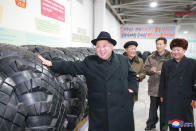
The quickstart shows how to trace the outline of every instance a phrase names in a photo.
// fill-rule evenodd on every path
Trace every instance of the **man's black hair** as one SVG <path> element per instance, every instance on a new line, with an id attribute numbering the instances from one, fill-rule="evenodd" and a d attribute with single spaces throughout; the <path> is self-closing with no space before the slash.
<path id="1" fill-rule="evenodd" d="M 160 37 L 156 39 L 156 44 L 157 42 L 157 41 L 162 40 L 164 41 L 164 44 L 167 44 L 167 39 L 164 37 Z"/>

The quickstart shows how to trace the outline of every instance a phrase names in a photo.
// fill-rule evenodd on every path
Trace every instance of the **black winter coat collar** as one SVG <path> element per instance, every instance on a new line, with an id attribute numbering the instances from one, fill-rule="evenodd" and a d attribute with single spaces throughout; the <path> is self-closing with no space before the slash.
<path id="1" fill-rule="evenodd" d="M 110 66 L 108 73 L 105 78 L 107 79 L 105 80 L 109 80 L 114 72 L 118 69 L 121 63 L 119 59 L 115 53 L 113 51 L 111 58 L 111 60 L 106 62 L 108 62 L 108 64 L 112 64 L 112 66 Z M 97 63 L 100 64 L 105 64 L 103 63 L 107 61 L 106 60 L 100 59 L 97 55 Z"/>
<path id="2" fill-rule="evenodd" d="M 174 78 L 175 77 L 185 69 L 186 69 L 185 66 L 186 68 L 188 58 L 184 56 L 180 62 L 178 63 L 177 63 L 175 59 L 173 58 L 171 63 L 168 68 L 169 68 L 171 74 L 172 74 L 171 78 Z M 176 64 L 180 64 L 178 66 L 178 67 L 177 69 Z"/>

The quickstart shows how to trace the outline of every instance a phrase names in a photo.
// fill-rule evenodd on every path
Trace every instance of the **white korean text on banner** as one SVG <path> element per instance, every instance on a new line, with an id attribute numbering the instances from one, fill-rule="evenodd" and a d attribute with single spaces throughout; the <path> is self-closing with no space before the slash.
<path id="1" fill-rule="evenodd" d="M 175 37 L 175 33 L 176 27 L 175 25 L 135 25 L 131 26 L 131 25 L 128 26 L 124 25 L 126 26 L 121 26 L 120 32 L 122 40 L 123 39 L 155 39 L 159 37 L 166 37 L 168 39 L 173 39 Z"/>

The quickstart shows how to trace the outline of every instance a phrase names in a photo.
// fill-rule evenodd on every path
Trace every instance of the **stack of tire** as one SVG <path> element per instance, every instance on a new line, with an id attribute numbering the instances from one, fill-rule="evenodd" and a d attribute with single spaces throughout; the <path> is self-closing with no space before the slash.
<path id="1" fill-rule="evenodd" d="M 67 130 L 71 130 L 76 126 L 79 121 L 81 121 L 84 116 L 86 116 L 87 110 L 87 88 L 84 76 L 78 75 L 77 76 L 60 74 L 56 73 L 53 72 L 53 74 L 56 78 L 59 84 L 63 87 L 64 91 L 64 98 L 67 103 L 68 103 L 67 108 L 67 119 L 68 121 L 67 126 Z M 41 55 L 45 58 L 49 60 L 51 60 L 55 58 L 59 58 L 64 60 L 67 61 L 81 61 L 86 57 L 81 53 L 85 52 L 80 48 L 59 48 L 59 49 L 43 46 L 32 45 L 28 45 L 26 46 L 22 46 L 24 47 L 28 50 L 36 54 L 40 54 Z M 88 53 L 87 51 L 86 55 L 90 55 L 89 51 Z"/>
<path id="2" fill-rule="evenodd" d="M 86 116 L 88 111 L 87 104 L 87 88 L 84 76 L 77 75 L 61 74 L 53 72 L 48 67 L 44 66 L 41 62 L 37 57 L 37 53 L 41 55 L 46 59 L 51 60 L 54 58 L 62 59 L 66 61 L 82 61 L 86 56 L 90 55 L 95 54 L 95 49 L 91 48 L 53 48 L 44 46 L 32 45 L 28 45 L 20 47 L 12 45 L 0 43 L 0 131 L 72 131 L 77 124 Z M 122 54 L 125 50 L 115 49 L 114 51 L 117 53 Z M 145 57 L 150 54 L 146 53 Z"/>
<path id="3" fill-rule="evenodd" d="M 148 56 L 151 55 L 151 52 L 147 51 L 144 51 L 142 55 L 142 58 L 144 62 L 145 62 Z"/>
<path id="4" fill-rule="evenodd" d="M 66 60 L 71 60 L 75 61 L 78 57 L 73 55 L 67 56 L 63 51 L 53 48 L 46 47 L 42 46 L 29 46 L 19 47 L 11 45 L 5 44 L 0 44 L 0 130 L 3 131 L 69 131 L 73 130 L 77 123 L 83 118 L 86 113 L 87 103 L 87 88 L 85 82 L 84 76 L 63 75 L 52 72 L 48 67 L 44 66 L 41 62 L 37 57 L 38 52 L 44 57 L 50 60 L 55 57 L 57 57 Z M 78 60 L 83 60 L 80 57 Z"/>

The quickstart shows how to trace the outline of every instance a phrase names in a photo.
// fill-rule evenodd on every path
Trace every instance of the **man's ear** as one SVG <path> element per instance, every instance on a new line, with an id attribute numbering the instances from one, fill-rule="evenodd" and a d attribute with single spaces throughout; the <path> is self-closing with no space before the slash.
<path id="1" fill-rule="evenodd" d="M 114 49 L 114 45 L 111 45 L 112 51 Z"/>
<path id="2" fill-rule="evenodd" d="M 127 53 L 128 52 L 126 47 L 125 52 Z"/>

